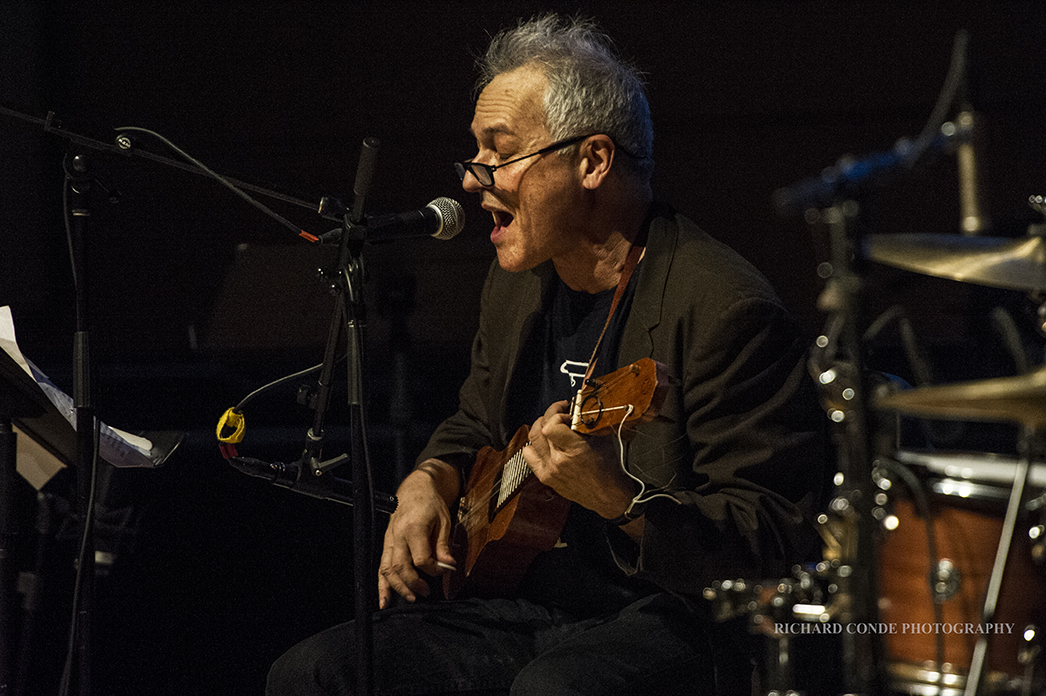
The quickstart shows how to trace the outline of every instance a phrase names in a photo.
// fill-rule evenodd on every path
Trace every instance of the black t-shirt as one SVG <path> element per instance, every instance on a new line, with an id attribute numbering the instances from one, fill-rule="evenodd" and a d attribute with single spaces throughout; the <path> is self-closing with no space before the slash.
<path id="1" fill-rule="evenodd" d="M 634 600 L 637 594 L 649 591 L 647 584 L 629 582 L 613 560 L 606 538 L 606 521 L 597 513 L 573 504 L 558 547 L 537 557 L 521 584 L 521 594 L 557 605 L 571 612 L 598 614 Z M 540 380 L 533 409 L 534 419 L 543 413 L 555 401 L 572 400 L 582 383 L 590 359 L 609 314 L 616 288 L 593 294 L 571 290 L 561 281 L 556 281 L 547 305 L 544 327 Z M 621 334 L 631 305 L 636 276 L 634 272 L 599 345 L 593 377 L 597 378 L 615 370 Z M 615 529 L 611 533 L 623 534 Z"/>
<path id="2" fill-rule="evenodd" d="M 561 400 L 570 400 L 582 386 L 582 381 L 611 307 L 616 288 L 593 294 L 571 290 L 561 281 L 557 281 L 545 323 L 545 345 L 539 403 L 540 413 L 552 403 Z M 626 291 L 608 327 L 597 355 L 597 377 L 614 369 L 621 328 L 630 303 L 631 293 Z"/>

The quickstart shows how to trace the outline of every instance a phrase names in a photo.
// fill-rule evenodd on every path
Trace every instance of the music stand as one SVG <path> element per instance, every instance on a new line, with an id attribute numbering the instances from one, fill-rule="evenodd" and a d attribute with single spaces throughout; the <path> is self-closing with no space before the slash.
<path id="1" fill-rule="evenodd" d="M 71 462 L 76 443 L 62 435 L 61 424 L 48 415 L 49 402 L 37 385 L 5 351 L 0 350 L 0 693 L 12 693 L 16 618 L 19 605 L 17 591 L 17 570 L 14 560 L 13 542 L 18 533 L 18 520 L 14 510 L 15 488 L 17 477 L 17 437 L 13 427 L 16 421 L 25 432 L 34 432 L 48 450 Z M 64 421 L 55 409 L 53 415 Z M 70 435 L 73 430 L 65 423 Z"/>
<path id="2" fill-rule="evenodd" d="M 17 571 L 13 543 L 20 530 L 15 504 L 15 487 L 19 476 L 17 458 L 17 435 L 15 427 L 66 466 L 76 461 L 77 436 L 74 429 L 39 385 L 5 349 L 0 348 L 0 694 L 17 694 L 13 682 L 16 662 L 14 652 L 19 604 L 17 586 Z M 148 455 L 132 453 L 124 457 L 108 456 L 107 461 L 114 466 L 129 465 L 157 467 L 163 464 L 179 445 L 183 437 L 182 433 L 157 432 L 140 434 L 151 442 L 152 448 Z"/>

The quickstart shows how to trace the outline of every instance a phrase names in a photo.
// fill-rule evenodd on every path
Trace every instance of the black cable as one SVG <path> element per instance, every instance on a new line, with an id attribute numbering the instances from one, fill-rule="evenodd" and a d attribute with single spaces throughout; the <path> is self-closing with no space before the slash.
<path id="1" fill-rule="evenodd" d="M 967 49 L 970 34 L 963 28 L 957 32 L 954 40 L 948 73 L 931 114 L 906 159 L 910 168 L 929 148 L 937 136 L 941 126 L 945 121 L 948 110 L 953 106 L 965 80 Z"/>
<path id="2" fill-rule="evenodd" d="M 359 407 L 360 421 L 360 432 L 368 491 L 373 494 L 374 488 L 373 474 L 369 449 L 369 439 L 367 430 L 366 410 L 361 403 Z M 354 333 L 354 340 L 357 346 L 363 347 L 363 337 L 361 321 L 349 321 L 348 306 L 344 304 L 342 308 L 343 324 Z M 362 359 L 359 365 L 347 365 L 348 390 L 351 395 L 353 389 L 352 380 L 359 377 L 362 367 Z M 344 276 L 351 296 L 352 288 L 347 271 Z M 372 528 L 376 521 L 375 511 L 372 506 L 371 513 Z M 337 359 L 347 358 L 348 354 Z"/>
<path id="3" fill-rule="evenodd" d="M 83 569 L 88 565 L 87 554 L 91 551 L 88 547 L 94 513 L 100 444 L 100 432 L 101 420 L 95 416 L 92 426 L 93 452 L 91 467 L 89 490 L 85 518 L 82 522 L 82 532 L 77 559 L 71 619 L 67 647 L 67 652 L 59 689 L 59 696 L 68 696 L 70 687 L 75 653 L 81 600 L 82 578 Z M 78 423 L 78 428 L 84 425 Z"/>
<path id="4" fill-rule="evenodd" d="M 80 286 L 80 279 L 78 275 L 78 265 L 75 261 L 74 237 L 69 216 L 69 205 L 68 200 L 69 188 L 74 180 L 68 170 L 69 162 L 68 157 L 63 163 L 63 167 L 66 172 L 63 185 L 62 197 L 63 209 L 65 213 L 63 217 L 68 249 L 70 258 L 73 286 L 75 288 Z"/>
<path id="5" fill-rule="evenodd" d="M 305 369 L 278 379 L 254 390 L 245 397 L 234 407 L 233 411 L 237 413 L 241 413 L 243 408 L 252 400 L 259 395 L 293 380 L 321 370 L 323 366 L 323 363 Z"/>
<path id="6" fill-rule="evenodd" d="M 166 138 L 153 131 L 138 127 L 118 127 L 113 130 L 120 132 L 126 131 L 144 133 L 157 139 L 190 162 L 214 178 L 248 203 L 293 231 L 299 236 L 314 240 L 314 236 L 309 234 L 260 202 L 250 196 L 226 178 L 211 169 L 197 159 L 193 157 Z"/>
<path id="7" fill-rule="evenodd" d="M 92 424 L 76 423 L 77 428 L 92 427 L 92 451 L 87 500 L 82 523 L 82 532 L 77 560 L 72 612 L 66 658 L 59 690 L 60 696 L 67 696 L 71 685 L 72 669 L 76 651 L 76 639 L 81 626 L 80 619 L 84 567 L 89 564 L 87 560 L 89 541 L 91 537 L 96 493 L 96 478 L 99 458 L 100 438 L 100 419 L 94 416 L 92 411 Z M 74 287 L 78 296 L 84 292 L 83 280 L 79 275 L 73 229 L 68 201 L 70 187 L 76 184 L 70 169 L 73 165 L 67 157 L 63 164 L 66 173 L 63 186 L 63 195 L 64 223 L 70 256 Z"/>
<path id="8" fill-rule="evenodd" d="M 1027 374 L 1031 369 L 1028 355 L 1024 347 L 1015 321 L 1010 313 L 1002 307 L 994 307 L 991 312 L 991 320 L 996 332 L 1013 360 L 1018 374 Z"/>

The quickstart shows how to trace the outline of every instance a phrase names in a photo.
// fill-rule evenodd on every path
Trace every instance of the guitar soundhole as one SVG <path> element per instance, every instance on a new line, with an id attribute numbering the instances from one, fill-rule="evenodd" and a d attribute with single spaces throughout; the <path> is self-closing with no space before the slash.
<path id="1" fill-rule="evenodd" d="M 580 420 L 586 427 L 591 428 L 602 418 L 603 410 L 604 406 L 597 393 L 592 393 L 582 403 Z"/>

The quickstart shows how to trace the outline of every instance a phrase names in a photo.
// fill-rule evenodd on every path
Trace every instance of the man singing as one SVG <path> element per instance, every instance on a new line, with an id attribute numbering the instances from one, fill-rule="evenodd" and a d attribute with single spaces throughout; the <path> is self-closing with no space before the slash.
<path id="1" fill-rule="evenodd" d="M 750 693 L 751 662 L 742 637 L 712 622 L 700 592 L 715 578 L 781 578 L 795 563 L 817 557 L 820 548 L 813 522 L 829 476 L 822 414 L 805 368 L 805 345 L 798 327 L 757 269 L 652 196 L 652 126 L 644 88 L 636 70 L 618 57 L 609 39 L 589 22 L 548 15 L 496 35 L 480 65 L 479 93 L 471 126 L 477 147 L 472 159 L 456 165 L 466 191 L 477 194 L 492 218 L 497 259 L 486 279 L 469 375 L 461 389 L 459 410 L 440 425 L 397 492 L 400 507 L 389 520 L 378 572 L 379 610 L 374 623 L 375 693 L 640 694 Z M 465 560 L 451 542 L 457 504 L 475 454 L 486 445 L 502 450 L 520 425 L 531 425 L 522 455 L 535 477 L 570 504 L 555 547 L 538 554 L 517 583 L 481 598 L 468 592 L 436 601 L 442 575 L 460 571 Z M 584 434 L 571 427 L 571 401 L 586 373 L 595 378 L 644 358 L 653 358 L 673 378 L 657 419 L 637 426 L 630 436 Z M 352 624 L 343 624 L 304 641 L 280 658 L 269 674 L 268 694 L 348 694 L 353 690 L 355 655 Z"/>

